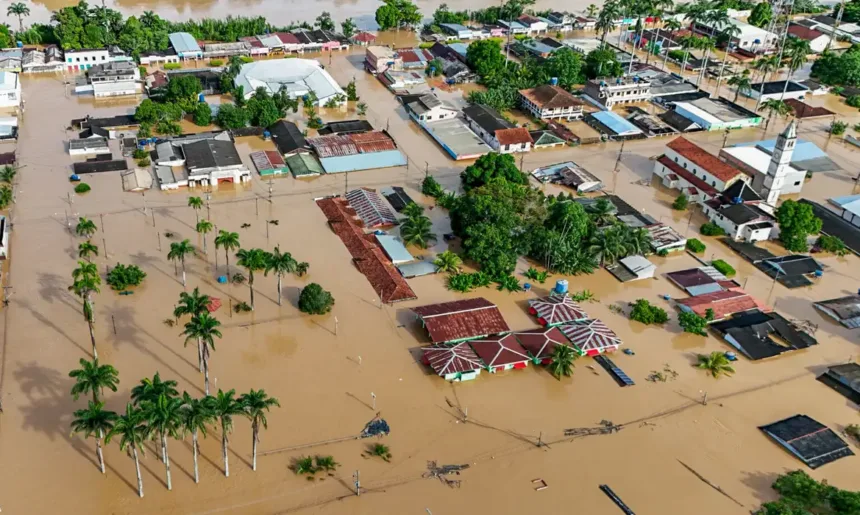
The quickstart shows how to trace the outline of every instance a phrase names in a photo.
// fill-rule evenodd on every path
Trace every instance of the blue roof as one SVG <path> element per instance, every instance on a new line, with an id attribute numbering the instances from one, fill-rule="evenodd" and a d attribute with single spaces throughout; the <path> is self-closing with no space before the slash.
<path id="1" fill-rule="evenodd" d="M 415 259 L 408 251 L 400 239 L 390 235 L 384 234 L 377 234 L 376 238 L 386 254 L 391 260 L 395 264 L 411 262 Z"/>
<path id="2" fill-rule="evenodd" d="M 178 55 L 189 53 L 200 53 L 201 49 L 193 36 L 186 32 L 177 32 L 169 34 L 169 40 L 172 46 Z"/>
<path id="3" fill-rule="evenodd" d="M 467 53 L 467 47 L 469 46 L 463 43 L 450 43 L 448 46 L 457 53 L 465 57 Z"/>
<path id="4" fill-rule="evenodd" d="M 326 173 L 337 173 L 401 166 L 406 166 L 406 157 L 398 150 L 386 150 L 388 151 L 320 158 L 320 162 Z"/>
<path id="5" fill-rule="evenodd" d="M 610 111 L 598 111 L 600 112 L 593 113 L 592 116 L 618 135 L 640 134 L 643 132 L 619 115 Z"/>
<path id="6" fill-rule="evenodd" d="M 792 162 L 796 162 L 825 157 L 828 155 L 823 151 L 814 143 L 807 140 L 797 139 L 794 152 L 792 156 Z M 772 153 L 776 143 L 776 139 L 762 141 L 741 143 L 734 146 L 744 147 L 751 146 L 759 147 L 762 150 L 768 153 Z"/>

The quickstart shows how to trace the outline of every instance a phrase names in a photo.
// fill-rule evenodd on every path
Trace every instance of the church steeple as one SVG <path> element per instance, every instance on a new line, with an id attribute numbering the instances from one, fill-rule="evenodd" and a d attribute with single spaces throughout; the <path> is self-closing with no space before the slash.
<path id="1" fill-rule="evenodd" d="M 768 205 L 775 206 L 778 200 L 786 178 L 797 139 L 797 133 L 796 120 L 792 120 L 782 133 L 778 136 L 766 174 L 758 174 L 753 181 L 753 186 L 759 193 Z"/>

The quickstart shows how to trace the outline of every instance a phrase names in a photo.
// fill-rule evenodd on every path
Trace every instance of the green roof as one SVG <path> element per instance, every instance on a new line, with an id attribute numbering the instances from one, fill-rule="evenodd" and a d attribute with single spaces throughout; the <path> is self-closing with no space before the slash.
<path id="1" fill-rule="evenodd" d="M 287 157 L 285 161 L 291 171 L 295 177 L 305 176 L 320 175 L 325 172 L 317 159 L 311 155 L 306 153 L 301 153 Z"/>

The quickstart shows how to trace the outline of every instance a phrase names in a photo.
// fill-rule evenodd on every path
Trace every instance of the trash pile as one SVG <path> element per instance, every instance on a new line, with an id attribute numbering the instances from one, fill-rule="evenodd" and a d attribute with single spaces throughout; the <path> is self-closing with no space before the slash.
<path id="1" fill-rule="evenodd" d="M 360 435 L 361 438 L 366 438 L 374 436 L 384 436 L 390 434 L 390 428 L 388 424 L 383 418 L 376 417 L 366 424 Z"/>

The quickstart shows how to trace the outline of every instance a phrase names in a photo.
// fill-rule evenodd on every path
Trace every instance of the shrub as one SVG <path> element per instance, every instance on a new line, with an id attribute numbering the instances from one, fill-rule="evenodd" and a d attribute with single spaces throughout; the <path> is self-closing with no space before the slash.
<path id="1" fill-rule="evenodd" d="M 141 65 L 142 66 L 138 66 L 139 73 L 141 77 L 142 78 L 146 76 L 147 75 L 147 71 L 146 67 Z"/>
<path id="2" fill-rule="evenodd" d="M 694 313 L 690 312 L 681 312 L 678 317 L 679 324 L 684 330 L 686 332 L 702 336 L 706 336 L 707 334 L 705 329 L 708 321 L 705 318 L 701 317 Z"/>
<path id="3" fill-rule="evenodd" d="M 370 453 L 374 456 L 381 457 L 384 461 L 389 462 L 392 457 L 389 447 L 380 443 L 376 443 L 371 446 Z"/>
<path id="4" fill-rule="evenodd" d="M 165 63 L 164 65 L 164 69 L 167 70 L 177 70 L 182 68 L 182 67 L 181 63 Z"/>
<path id="5" fill-rule="evenodd" d="M 308 121 L 307 126 L 312 129 L 319 129 L 323 127 L 323 123 L 321 119 L 317 117 L 318 118 L 313 118 Z"/>
<path id="6" fill-rule="evenodd" d="M 309 314 L 324 314 L 330 311 L 335 302 L 330 292 L 326 291 L 318 283 L 311 283 L 301 290 L 298 305 L 301 312 Z"/>
<path id="7" fill-rule="evenodd" d="M 694 238 L 688 239 L 686 245 L 686 249 L 692 252 L 697 253 L 701 253 L 705 251 L 706 245 L 699 240 Z"/>
<path id="8" fill-rule="evenodd" d="M 850 107 L 860 108 L 860 95 L 852 95 L 847 98 L 845 102 L 847 105 L 852 106 Z"/>
<path id="9" fill-rule="evenodd" d="M 213 67 L 219 67 L 223 65 L 223 60 L 219 59 L 213 59 L 209 61 L 209 65 Z"/>
<path id="10" fill-rule="evenodd" d="M 687 209 L 689 201 L 687 195 L 682 193 L 682 194 L 678 196 L 672 204 L 672 209 L 679 210 L 683 211 Z"/>
<path id="11" fill-rule="evenodd" d="M 570 294 L 571 299 L 577 302 L 593 301 L 595 297 L 592 291 L 586 289 Z"/>
<path id="12" fill-rule="evenodd" d="M 520 285 L 518 280 L 514 276 L 508 275 L 509 276 L 504 276 L 496 280 L 497 284 L 497 290 L 502 291 L 515 292 L 522 291 L 522 287 Z"/>
<path id="13" fill-rule="evenodd" d="M 427 196 L 438 198 L 444 194 L 444 191 L 441 186 L 438 182 L 433 176 L 427 175 L 422 182 L 422 193 Z"/>
<path id="14" fill-rule="evenodd" d="M 456 202 L 457 198 L 453 193 L 445 193 L 437 198 L 437 204 L 441 207 L 449 210 L 453 208 Z"/>
<path id="15" fill-rule="evenodd" d="M 661 257 L 665 257 L 669 255 L 669 251 L 666 249 L 660 249 L 657 253 L 657 255 Z"/>
<path id="16" fill-rule="evenodd" d="M 126 290 L 129 286 L 139 286 L 147 274 L 141 270 L 137 265 L 130 265 L 118 264 L 106 275 L 106 282 L 113 290 L 120 291 Z"/>
<path id="17" fill-rule="evenodd" d="M 853 128 L 854 130 L 860 132 L 860 123 L 858 123 L 853 126 Z"/>
<path id="18" fill-rule="evenodd" d="M 136 148 L 133 153 L 133 158 L 136 159 L 143 159 L 149 157 L 149 153 L 145 150 L 140 148 Z"/>
<path id="19" fill-rule="evenodd" d="M 860 443 L 860 426 L 853 424 L 849 424 L 845 429 L 846 433 L 856 441 Z"/>
<path id="20" fill-rule="evenodd" d="M 236 313 L 249 312 L 252 310 L 251 306 L 247 303 L 243 301 L 238 303 L 234 306 L 234 310 Z"/>
<path id="21" fill-rule="evenodd" d="M 537 281 L 543 285 L 550 274 L 546 271 L 539 271 L 533 267 L 530 267 L 524 274 L 526 278 Z"/>
<path id="22" fill-rule="evenodd" d="M 830 134 L 839 136 L 844 134 L 847 128 L 847 123 L 840 121 L 835 121 L 831 123 L 829 130 Z"/>
<path id="23" fill-rule="evenodd" d="M 726 234 L 724 230 L 719 226 L 714 223 L 709 222 L 704 224 L 700 228 L 700 234 L 707 236 L 721 236 Z"/>
<path id="24" fill-rule="evenodd" d="M 716 260 L 712 261 L 711 265 L 718 271 L 727 277 L 732 277 L 736 274 L 736 270 L 728 263 L 721 259 Z"/>
<path id="25" fill-rule="evenodd" d="M 645 299 L 639 299 L 634 303 L 630 316 L 631 319 L 647 325 L 654 324 L 665 324 L 668 320 L 668 315 L 665 310 L 657 306 L 655 306 Z"/>
<path id="26" fill-rule="evenodd" d="M 816 243 L 816 244 L 822 251 L 834 253 L 839 256 L 843 256 L 847 254 L 847 249 L 843 241 L 838 237 L 827 235 L 821 235 Z"/>
<path id="27" fill-rule="evenodd" d="M 75 193 L 82 194 L 88 192 L 92 189 L 91 188 L 87 183 L 81 183 L 77 184 L 74 189 Z"/>
<path id="28" fill-rule="evenodd" d="M 149 166 L 151 162 L 149 158 L 145 157 L 146 158 L 140 159 L 137 162 L 138 166 L 143 167 L 147 167 Z"/>
<path id="29" fill-rule="evenodd" d="M 245 64 L 254 62 L 253 58 L 246 56 L 240 56 L 240 60 Z"/>
<path id="30" fill-rule="evenodd" d="M 472 274 L 456 274 L 448 277 L 447 289 L 463 293 L 471 291 L 474 287 Z"/>

